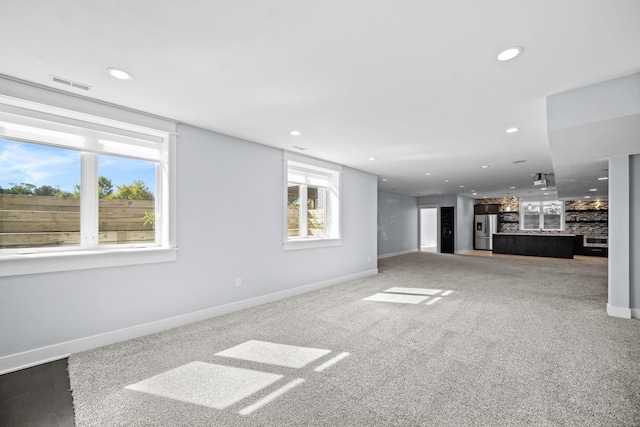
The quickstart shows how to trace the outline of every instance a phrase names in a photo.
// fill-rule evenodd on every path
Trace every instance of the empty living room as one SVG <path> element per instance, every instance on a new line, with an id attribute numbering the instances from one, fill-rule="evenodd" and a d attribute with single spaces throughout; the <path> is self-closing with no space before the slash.
<path id="1" fill-rule="evenodd" d="M 0 426 L 640 426 L 640 57 L 633 54 L 640 43 L 640 2 L 633 0 L 499 1 L 293 2 L 280 0 L 187 2 L 155 1 L 8 0 L 1 5 L 0 84 Z"/>

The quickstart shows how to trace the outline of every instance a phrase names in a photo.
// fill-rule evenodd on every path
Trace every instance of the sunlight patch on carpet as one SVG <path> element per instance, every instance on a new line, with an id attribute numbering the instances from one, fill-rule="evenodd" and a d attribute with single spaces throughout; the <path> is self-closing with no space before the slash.
<path id="1" fill-rule="evenodd" d="M 263 363 L 293 368 L 301 368 L 310 363 L 330 353 L 331 350 L 313 348 L 280 344 L 254 340 L 251 340 L 215 354 L 217 356 L 226 357 Z"/>
<path id="2" fill-rule="evenodd" d="M 409 304 L 419 304 L 429 298 L 428 296 L 407 295 L 403 294 L 382 293 L 378 293 L 371 296 L 364 298 L 365 301 L 387 302 Z"/>
<path id="3" fill-rule="evenodd" d="M 442 291 L 441 289 L 414 288 L 412 287 L 393 287 L 382 292 L 389 293 L 405 294 L 414 295 L 435 295 Z"/>
<path id="4" fill-rule="evenodd" d="M 216 409 L 223 409 L 240 401 L 283 378 L 281 375 L 239 368 L 224 366 L 201 362 L 192 362 L 131 385 L 127 386 L 126 389 Z"/>
<path id="5" fill-rule="evenodd" d="M 252 413 L 259 409 L 268 403 L 274 400 L 280 396 L 284 394 L 293 388 L 303 383 L 305 380 L 301 378 L 297 378 L 281 387 L 263 398 L 259 400 L 255 403 L 244 408 L 237 413 L 243 415 L 247 415 Z"/>
<path id="6" fill-rule="evenodd" d="M 426 303 L 426 305 L 431 305 L 437 302 L 443 298 L 441 297 L 436 297 Z"/>
<path id="7" fill-rule="evenodd" d="M 318 366 L 313 370 L 316 372 L 322 372 L 328 368 L 334 365 L 341 360 L 351 355 L 347 352 L 343 352 L 334 357 Z"/>

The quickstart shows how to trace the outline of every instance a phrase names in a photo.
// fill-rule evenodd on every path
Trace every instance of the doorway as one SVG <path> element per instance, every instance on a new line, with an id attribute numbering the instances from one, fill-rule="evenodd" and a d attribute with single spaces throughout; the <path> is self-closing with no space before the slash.
<path id="1" fill-rule="evenodd" d="M 420 240 L 419 238 L 421 252 L 425 252 L 438 253 L 438 211 L 437 207 L 432 207 L 430 208 L 420 208 Z"/>

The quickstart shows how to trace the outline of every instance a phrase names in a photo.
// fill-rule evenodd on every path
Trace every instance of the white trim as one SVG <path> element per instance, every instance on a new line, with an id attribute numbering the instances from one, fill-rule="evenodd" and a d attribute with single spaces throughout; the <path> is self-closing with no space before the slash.
<path id="1" fill-rule="evenodd" d="M 84 251 L 80 250 L 64 252 L 32 253 L 9 255 L 0 258 L 0 277 L 42 273 L 78 270 L 106 267 L 112 267 L 174 261 L 178 258 L 176 248 L 155 248 L 134 248 Z"/>
<path id="2" fill-rule="evenodd" d="M 288 162 L 293 162 L 301 164 L 296 166 L 305 168 L 313 167 L 310 169 L 318 168 L 331 170 L 337 172 L 342 172 L 342 168 L 340 165 L 311 157 L 298 154 L 283 150 L 284 156 L 284 160 Z"/>
<path id="3" fill-rule="evenodd" d="M 141 128 L 145 129 L 144 133 L 151 129 L 167 133 L 175 133 L 176 122 L 173 120 L 82 96 L 0 74 L 0 100 L 4 104 L 66 117 L 72 117 L 77 120 L 86 121 L 87 117 L 91 116 L 91 123 L 98 117 L 102 118 L 101 124 L 111 126 L 113 122 L 118 122 L 118 126 L 123 122 L 131 125 L 131 130 L 137 131 Z"/>
<path id="4" fill-rule="evenodd" d="M 325 238 L 323 239 L 310 239 L 290 240 L 283 243 L 283 247 L 284 251 L 316 248 L 323 247 L 342 246 L 342 239 L 338 238 Z"/>
<path id="5" fill-rule="evenodd" d="M 632 308 L 630 309 L 631 313 L 631 318 L 640 319 L 640 308 Z"/>
<path id="6" fill-rule="evenodd" d="M 386 254 L 378 255 L 378 259 L 388 258 L 391 257 L 408 254 L 411 253 L 419 252 L 419 250 L 417 249 L 408 249 L 410 250 L 405 250 Z"/>
<path id="7" fill-rule="evenodd" d="M 96 348 L 178 327 L 241 310 L 295 296 L 328 287 L 360 279 L 378 274 L 377 268 L 289 289 L 210 308 L 203 310 L 113 331 L 23 352 L 0 357 L 0 374 L 11 372 L 66 357 L 71 354 Z"/>
<path id="8" fill-rule="evenodd" d="M 629 319 L 632 317 L 632 310 L 636 311 L 635 314 L 640 316 L 640 309 L 632 309 L 624 307 L 619 307 L 613 306 L 607 303 L 607 313 L 609 316 L 622 318 Z"/>

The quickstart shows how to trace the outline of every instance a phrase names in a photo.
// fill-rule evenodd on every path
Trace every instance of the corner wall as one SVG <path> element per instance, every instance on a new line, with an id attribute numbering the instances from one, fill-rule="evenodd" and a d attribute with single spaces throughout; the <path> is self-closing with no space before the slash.
<path id="1" fill-rule="evenodd" d="M 629 280 L 630 286 L 630 305 L 632 312 L 632 317 L 640 319 L 640 155 L 635 155 L 630 157 L 630 225 L 629 229 L 630 243 L 629 253 L 630 261 L 630 276 Z"/>
<path id="2" fill-rule="evenodd" d="M 416 197 L 383 191 L 379 190 L 378 193 L 377 209 L 378 213 L 378 242 L 377 253 L 379 258 L 394 256 L 418 251 L 419 239 L 419 211 Z"/>
<path id="3" fill-rule="evenodd" d="M 640 187 L 638 183 L 640 179 L 640 155 L 619 155 L 609 159 L 609 202 L 610 208 L 609 215 L 610 219 L 609 228 L 609 279 L 607 311 L 610 316 L 628 318 L 632 317 L 640 318 Z"/>

